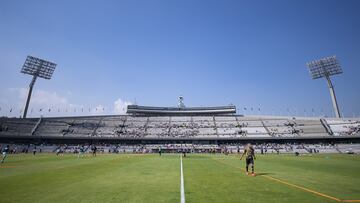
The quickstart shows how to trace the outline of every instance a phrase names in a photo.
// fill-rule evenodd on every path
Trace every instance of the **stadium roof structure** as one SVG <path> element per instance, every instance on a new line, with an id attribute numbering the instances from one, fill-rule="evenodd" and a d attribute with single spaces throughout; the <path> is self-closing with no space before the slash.
<path id="1" fill-rule="evenodd" d="M 127 112 L 128 114 L 137 115 L 169 115 L 167 116 L 176 115 L 182 115 L 186 116 L 191 115 L 222 115 L 235 114 L 236 112 L 236 107 L 233 105 L 226 106 L 208 107 L 186 107 L 182 108 L 176 107 L 157 107 L 147 106 L 129 105 L 127 108 Z"/>

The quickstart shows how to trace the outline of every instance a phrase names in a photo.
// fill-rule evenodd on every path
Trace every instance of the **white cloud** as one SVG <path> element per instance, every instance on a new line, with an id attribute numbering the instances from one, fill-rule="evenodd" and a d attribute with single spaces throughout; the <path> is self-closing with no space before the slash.
<path id="1" fill-rule="evenodd" d="M 74 116 L 97 115 L 124 114 L 126 114 L 127 106 L 133 104 L 129 101 L 125 101 L 120 98 L 113 102 L 113 106 L 107 106 L 100 104 L 90 107 L 86 105 L 82 105 L 70 103 L 69 98 L 71 98 L 71 92 L 66 92 L 62 95 L 54 91 L 47 91 L 39 89 L 35 89 L 32 94 L 31 100 L 28 112 L 28 117 L 49 116 Z M 28 93 L 28 88 L 8 88 L 7 91 L 0 91 L 0 109 L 0 116 L 14 116 L 18 117 L 22 114 L 27 97 Z"/>
<path id="2" fill-rule="evenodd" d="M 42 90 L 35 90 L 32 95 L 31 100 L 31 105 L 45 108 L 49 108 L 55 106 L 63 106 L 68 105 L 68 101 L 66 97 L 63 97 L 59 95 L 55 92 L 50 92 Z M 28 93 L 28 89 L 24 88 L 19 88 L 18 90 L 19 94 L 19 98 L 21 101 L 25 101 L 27 97 Z"/>
<path id="3" fill-rule="evenodd" d="M 74 113 L 79 113 L 79 109 L 76 112 L 72 109 L 78 109 L 82 107 L 82 105 L 70 104 L 67 98 L 53 91 L 47 91 L 39 89 L 35 89 L 32 94 L 30 105 L 28 111 L 28 117 L 49 116 L 65 116 L 71 112 Z M 8 100 L 13 102 L 7 102 L 2 105 L 6 111 L 0 112 L 6 116 L 18 116 L 22 115 L 22 114 L 28 94 L 29 88 L 8 88 L 7 92 L 3 93 Z"/>
<path id="4" fill-rule="evenodd" d="M 120 98 L 118 99 L 114 102 L 114 113 L 117 114 L 126 114 L 127 108 L 127 106 L 132 104 L 132 103 L 128 101 L 124 101 Z"/>

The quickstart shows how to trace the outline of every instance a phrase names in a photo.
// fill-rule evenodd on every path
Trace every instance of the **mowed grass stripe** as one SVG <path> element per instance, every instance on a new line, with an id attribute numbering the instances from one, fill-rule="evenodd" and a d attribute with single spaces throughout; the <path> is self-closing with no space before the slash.
<path id="1" fill-rule="evenodd" d="M 216 160 L 220 156 L 206 155 L 192 155 L 182 160 L 184 161 L 184 175 L 186 179 L 186 186 L 185 190 L 186 194 L 186 201 L 188 202 L 288 202 L 292 201 L 297 202 L 324 202 L 324 199 L 320 197 L 311 195 L 304 195 L 304 192 L 276 183 L 267 180 L 263 178 L 259 178 L 247 176 L 238 168 L 220 162 Z M 199 161 L 200 156 L 208 161 Z M 224 160 L 225 155 L 219 159 Z M 229 156 L 229 160 L 233 160 Z"/>
<path id="2" fill-rule="evenodd" d="M 178 157 L 157 157 L 153 155 L 147 156 L 119 155 L 114 155 L 105 157 L 87 158 L 82 159 L 70 158 L 72 162 L 67 159 L 63 160 L 53 156 L 55 163 L 49 161 L 49 167 L 40 173 L 36 171 L 25 173 L 13 174 L 7 177 L 0 174 L 0 186 L 2 189 L 0 193 L 3 202 L 174 202 L 178 203 L 180 201 L 179 194 L 179 182 L 180 176 L 178 170 L 180 165 L 178 161 Z M 25 164 L 29 165 L 36 164 L 36 161 L 31 160 L 32 164 L 26 162 Z M 59 169 L 56 163 L 60 163 L 64 166 Z M 50 165 L 56 164 L 53 168 Z"/>
<path id="3" fill-rule="evenodd" d="M 88 164 L 100 164 L 100 162 L 106 162 L 110 160 L 122 158 L 120 156 L 116 157 L 105 156 L 100 158 L 101 157 L 93 157 L 89 156 L 78 158 L 74 155 L 70 155 L 68 154 L 64 156 L 59 156 L 57 157 L 53 154 L 43 154 L 35 156 L 26 154 L 20 154 L 16 155 L 10 155 L 3 166 L 11 165 L 15 166 L 18 170 L 9 170 L 3 173 L 1 177 L 31 173 L 42 173 L 43 171 L 61 169 L 72 167 L 83 167 Z"/>
<path id="4" fill-rule="evenodd" d="M 353 172 L 352 174 L 347 174 L 350 170 L 358 167 L 356 160 L 360 157 L 353 157 L 345 155 L 323 155 L 299 157 L 284 155 L 279 156 L 277 155 L 268 155 L 266 156 L 260 156 L 259 160 L 257 160 L 255 165 L 257 169 L 268 173 L 258 173 L 263 175 L 267 178 L 305 191 L 331 199 L 335 201 L 343 201 L 343 199 L 348 199 L 359 196 L 358 189 L 359 178 L 357 174 Z M 217 161 L 225 163 L 225 161 L 233 167 L 239 167 L 239 169 L 244 170 L 244 162 L 240 168 L 238 164 L 234 164 L 234 162 L 238 162 L 238 158 L 230 155 L 227 160 L 217 160 Z M 329 163 L 336 168 L 337 173 L 330 172 L 335 169 L 333 168 L 326 169 L 329 167 Z M 337 164 L 344 163 L 345 161 L 347 168 L 338 167 Z M 320 192 L 324 187 L 328 193 L 327 194 Z M 344 175 L 347 176 L 351 175 L 352 180 L 344 178 Z M 340 159 L 333 162 L 328 160 L 334 159 Z M 281 178 L 283 176 L 287 177 L 287 179 Z M 308 184 L 310 179 L 312 184 Z M 317 189 L 309 188 L 312 186 Z M 327 156 L 333 156 L 331 159 Z M 296 184 L 292 183 L 296 181 Z"/>
<path id="5" fill-rule="evenodd" d="M 67 155 L 63 157 L 56 157 L 53 155 L 43 163 L 44 159 L 36 160 L 36 156 L 26 162 L 22 162 L 23 165 L 27 165 L 27 167 L 21 167 L 22 170 L 14 170 L 15 174 L 8 178 L 1 178 L 1 184 L 6 185 L 8 189 L 12 188 L 12 191 L 20 191 L 16 196 L 20 201 L 26 199 L 27 197 L 36 201 L 48 199 L 52 201 L 59 201 L 61 196 L 64 192 L 72 190 L 73 191 L 81 190 L 87 187 L 86 184 L 81 187 L 82 184 L 92 179 L 92 176 L 100 177 L 109 164 L 118 160 L 126 158 L 121 156 L 115 157 L 109 157 L 105 158 L 101 157 L 93 158 L 88 157 L 78 158 L 71 155 Z M 71 200 L 74 196 L 64 197 Z M 10 200 L 15 197 L 8 195 Z M 132 161 L 136 161 L 136 159 L 132 159 Z M 45 169 L 41 167 L 45 165 Z M 23 169 L 26 169 L 25 174 Z M 29 158 L 26 155 L 25 158 Z"/>
<path id="6" fill-rule="evenodd" d="M 14 168 L 0 168 L 0 189 L 1 202 L 176 202 L 180 202 L 179 187 L 180 189 L 179 156 L 166 154 L 160 157 L 156 155 L 101 155 L 95 158 L 91 157 L 78 158 L 73 155 L 66 155 L 62 157 L 57 157 L 53 154 L 41 154 L 40 156 L 24 155 L 9 156 L 4 166 L 14 166 Z M 256 171 L 260 172 L 260 177 L 245 176 L 243 171 L 244 167 L 244 161 L 240 162 L 238 156 L 191 154 L 183 160 L 183 170 L 186 183 L 185 191 L 186 195 L 186 202 L 308 202 L 332 202 L 333 200 L 316 195 L 267 178 L 267 176 L 322 193 L 340 199 L 344 202 L 359 202 L 359 157 L 344 155 L 322 155 L 297 157 L 288 155 L 274 155 L 258 156 L 256 163 Z"/>
<path id="7" fill-rule="evenodd" d="M 267 173 L 258 173 L 258 176 L 261 176 L 269 179 L 270 180 L 282 183 L 283 184 L 296 188 L 303 190 L 307 192 L 309 192 L 319 196 L 323 197 L 336 201 L 341 201 L 340 199 L 324 194 L 310 189 L 306 188 L 290 183 L 286 181 L 271 177 L 272 176 L 266 175 L 265 174 Z M 231 165 L 229 166 L 233 167 L 238 168 L 243 172 L 245 173 L 246 171 L 242 168 Z M 212 159 L 224 164 L 228 164 L 227 163 L 222 161 L 218 159 Z"/>
<path id="8" fill-rule="evenodd" d="M 316 155 L 310 155 L 298 157 L 292 156 L 273 156 L 261 158 L 258 162 L 258 166 L 260 170 L 264 169 L 268 171 L 273 171 L 272 177 L 276 178 L 317 191 L 341 199 L 360 199 L 360 174 L 355 171 L 360 171 L 360 164 L 359 166 L 360 157 L 351 155 L 344 154 Z"/>

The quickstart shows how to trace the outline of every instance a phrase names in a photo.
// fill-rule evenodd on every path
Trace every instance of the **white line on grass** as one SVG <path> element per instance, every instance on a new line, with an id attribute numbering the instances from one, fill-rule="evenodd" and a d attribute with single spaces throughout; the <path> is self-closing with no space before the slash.
<path id="1" fill-rule="evenodd" d="M 180 154 L 181 169 L 181 192 L 180 190 L 181 194 L 181 199 L 180 203 L 185 203 L 185 199 L 184 184 L 183 169 L 182 157 Z"/>

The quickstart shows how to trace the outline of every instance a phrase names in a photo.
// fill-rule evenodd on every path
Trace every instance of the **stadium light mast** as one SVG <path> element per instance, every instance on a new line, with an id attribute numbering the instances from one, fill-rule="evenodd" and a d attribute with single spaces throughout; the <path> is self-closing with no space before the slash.
<path id="1" fill-rule="evenodd" d="M 340 112 L 335 93 L 334 87 L 331 80 L 330 76 L 341 74 L 343 73 L 342 69 L 336 57 L 337 56 L 331 56 L 329 57 L 328 57 L 317 60 L 307 63 L 307 67 L 308 67 L 313 79 L 317 79 L 325 77 L 329 88 L 333 106 L 334 112 L 336 117 L 339 118 L 341 117 Z"/>
<path id="2" fill-rule="evenodd" d="M 29 105 L 33 88 L 36 81 L 38 77 L 43 78 L 48 80 L 51 79 L 53 73 L 55 69 L 57 64 L 38 58 L 31 56 L 27 56 L 26 60 L 21 70 L 21 73 L 27 74 L 33 76 L 32 80 L 29 86 L 29 90 L 26 102 L 25 109 L 23 114 L 23 118 L 26 118 Z"/>
<path id="3" fill-rule="evenodd" d="M 183 101 L 184 101 L 184 98 L 181 94 L 178 98 L 179 102 L 178 100 L 178 108 L 185 108 L 185 105 Z"/>

